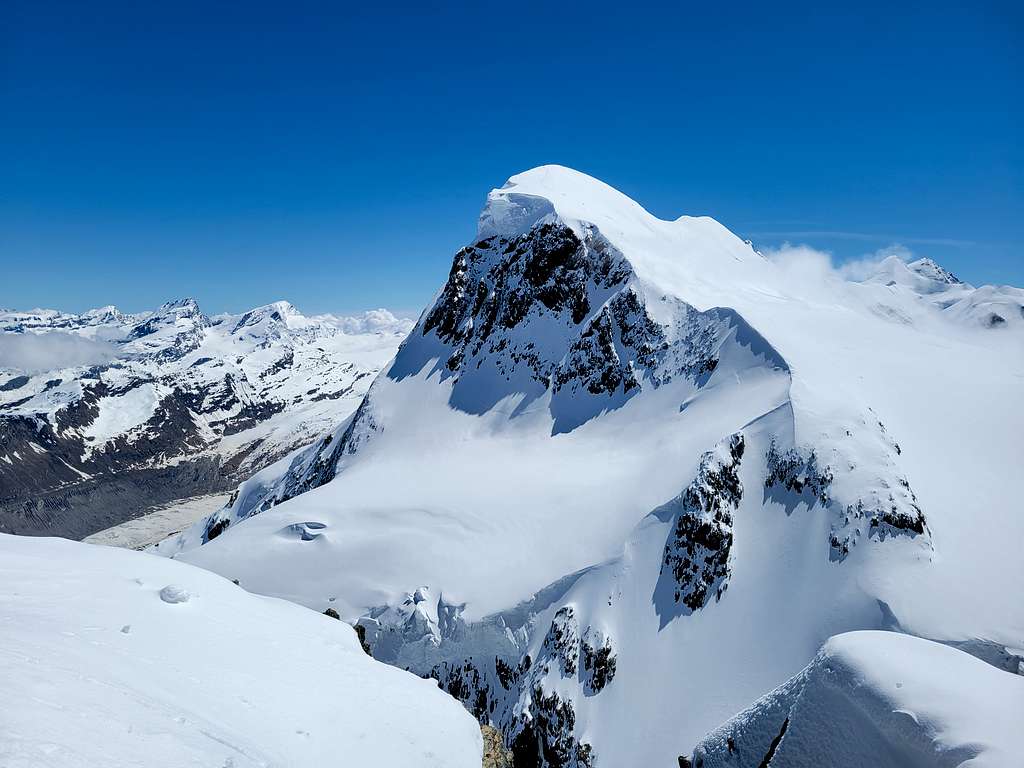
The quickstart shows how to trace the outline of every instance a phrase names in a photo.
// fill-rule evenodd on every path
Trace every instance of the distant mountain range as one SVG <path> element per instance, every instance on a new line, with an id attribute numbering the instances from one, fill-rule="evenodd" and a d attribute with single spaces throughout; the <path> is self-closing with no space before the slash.
<path id="1" fill-rule="evenodd" d="M 355 408 L 378 371 L 388 362 L 412 324 L 380 309 L 358 317 L 306 317 L 287 302 L 278 302 L 235 315 L 206 316 L 193 299 L 168 302 L 155 311 L 127 315 L 110 306 L 77 315 L 52 310 L 0 311 L 0 532 L 82 537 L 167 501 L 230 488 L 263 467 L 314 440 Z"/>

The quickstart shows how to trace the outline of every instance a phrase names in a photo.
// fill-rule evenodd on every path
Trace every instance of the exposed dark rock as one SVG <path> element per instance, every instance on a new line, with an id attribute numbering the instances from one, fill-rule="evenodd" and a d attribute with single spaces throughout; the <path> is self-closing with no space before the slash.
<path id="1" fill-rule="evenodd" d="M 506 690 L 510 690 L 519 680 L 520 676 L 520 672 L 519 668 L 508 663 L 499 657 L 495 657 L 495 664 L 496 673 L 501 686 Z"/>
<path id="2" fill-rule="evenodd" d="M 831 470 L 828 466 L 820 467 L 816 453 L 812 450 L 806 454 L 796 449 L 790 449 L 784 452 L 779 451 L 774 439 L 767 453 L 767 473 L 764 486 L 769 489 L 779 486 L 798 495 L 807 493 L 824 506 L 828 505 L 830 500 L 828 490 L 834 478 Z"/>
<path id="3" fill-rule="evenodd" d="M 767 752 L 760 763 L 758 768 L 769 768 L 771 762 L 787 730 L 789 722 L 788 716 L 784 721 L 779 732 L 771 743 Z"/>
<path id="4" fill-rule="evenodd" d="M 366 639 L 366 627 L 360 623 L 356 623 L 353 627 L 362 648 L 366 654 L 372 657 L 372 650 Z"/>
<path id="5" fill-rule="evenodd" d="M 580 638 L 579 629 L 574 610 L 571 606 L 564 606 L 556 612 L 544 642 L 544 648 L 552 658 L 557 660 L 563 676 L 572 676 L 576 674 L 579 660 L 580 648 Z"/>
<path id="6" fill-rule="evenodd" d="M 274 375 L 285 369 L 293 366 L 294 362 L 294 351 L 288 350 L 282 357 L 260 374 L 260 378 L 263 379 Z"/>
<path id="7" fill-rule="evenodd" d="M 584 674 L 584 691 L 589 694 L 596 694 L 601 692 L 614 678 L 617 666 L 617 659 L 613 652 L 610 640 L 606 639 L 596 647 L 585 640 L 582 645 Z"/>
<path id="8" fill-rule="evenodd" d="M 720 599 L 728 586 L 729 560 L 733 539 L 733 513 L 740 503 L 743 491 L 738 473 L 745 446 L 743 435 L 737 434 L 730 438 L 727 447 L 704 454 L 696 477 L 683 493 L 680 502 L 680 510 L 676 517 L 664 551 L 661 573 L 662 580 L 668 573 L 674 581 L 673 597 L 676 603 L 683 603 L 690 612 L 703 608 L 711 598 Z"/>
<path id="9" fill-rule="evenodd" d="M 588 743 L 578 741 L 575 737 L 575 713 L 571 702 L 563 701 L 555 692 L 547 696 L 539 685 L 533 689 L 528 710 L 519 716 L 513 726 L 512 753 L 516 767 L 557 768 L 592 768 L 595 760 L 593 749 Z"/>
<path id="10" fill-rule="evenodd" d="M 218 519 L 211 518 L 207 526 L 204 536 L 204 541 L 208 542 L 216 538 L 228 528 L 230 524 L 230 520 L 226 518 Z"/>
<path id="11" fill-rule="evenodd" d="M 481 723 L 486 723 L 494 707 L 494 701 L 487 678 L 470 658 L 460 663 L 443 662 L 432 669 L 429 676 L 437 680 L 440 687 L 462 703 Z"/>
<path id="12" fill-rule="evenodd" d="M 0 385 L 0 391 L 12 391 L 20 388 L 26 385 L 30 380 L 30 376 L 15 376 L 4 383 Z"/>
<path id="13" fill-rule="evenodd" d="M 766 456 L 767 470 L 765 485 L 767 494 L 772 495 L 790 511 L 801 497 L 811 505 L 819 504 L 833 513 L 829 543 L 829 557 L 832 562 L 842 562 L 850 553 L 863 533 L 878 540 L 897 535 L 919 535 L 927 533 L 926 520 L 907 479 L 893 470 L 896 458 L 902 453 L 900 446 L 888 435 L 884 424 L 876 419 L 878 447 L 884 458 L 885 476 L 867 482 L 863 496 L 843 508 L 833 499 L 830 490 L 835 478 L 831 466 L 821 466 L 815 451 L 795 448 L 781 452 L 773 439 Z M 786 499 L 779 491 L 794 493 L 795 498 Z M 853 433 L 847 428 L 847 438 Z M 856 468 L 850 463 L 850 472 Z"/>

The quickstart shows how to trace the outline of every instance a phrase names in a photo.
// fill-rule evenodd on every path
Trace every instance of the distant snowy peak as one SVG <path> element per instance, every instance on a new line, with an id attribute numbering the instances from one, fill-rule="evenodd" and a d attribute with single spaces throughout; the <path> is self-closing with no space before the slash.
<path id="1" fill-rule="evenodd" d="M 966 290 L 974 287 L 964 283 L 930 259 L 924 258 L 908 262 L 896 255 L 890 255 L 881 261 L 872 274 L 863 282 L 878 283 L 889 286 L 904 286 L 921 295 L 929 295 L 946 291 L 952 286 L 962 286 Z"/>
<path id="2" fill-rule="evenodd" d="M 333 335 L 335 331 L 332 327 L 306 317 L 287 301 L 278 301 L 248 311 L 239 315 L 223 315 L 214 320 L 218 323 L 222 323 L 230 336 L 251 341 L 256 344 L 265 346 L 289 338 L 302 339 L 306 341 Z"/>
<path id="3" fill-rule="evenodd" d="M 962 283 L 957 277 L 930 259 L 926 258 L 921 258 L 907 264 L 908 269 L 927 279 L 937 283 L 952 285 Z"/>
<path id="4" fill-rule="evenodd" d="M 127 317 L 122 313 L 113 304 L 102 307 L 89 310 L 82 314 L 81 318 L 86 318 L 98 324 L 123 323 Z"/>
<path id="5" fill-rule="evenodd" d="M 89 310 L 79 315 L 48 309 L 37 309 L 25 311 L 10 309 L 0 309 L 0 332 L 7 333 L 29 331 L 42 331 L 57 330 L 76 331 L 96 326 L 119 325 L 129 323 L 138 316 L 125 315 L 112 305 Z"/>
<path id="6" fill-rule="evenodd" d="M 247 328 L 257 335 L 260 329 L 276 328 L 283 333 L 290 331 L 303 335 L 330 335 L 336 330 L 349 335 L 358 335 L 370 333 L 407 334 L 415 322 L 383 308 L 372 309 L 356 315 L 321 314 L 307 316 L 288 301 L 277 301 L 240 313 L 223 313 L 207 317 L 196 299 L 189 297 L 166 302 L 155 310 L 129 314 L 123 313 L 114 305 L 99 307 L 77 314 L 50 309 L 36 309 L 25 311 L 13 309 L 0 309 L 0 333 L 64 331 L 75 332 L 105 326 L 120 333 L 110 335 L 114 338 L 142 338 L 164 327 L 182 327 L 186 324 L 204 327 L 226 323 L 232 333 L 245 333 Z"/>
<path id="7" fill-rule="evenodd" d="M 154 354 L 165 360 L 177 359 L 196 349 L 202 342 L 206 328 L 211 325 L 211 321 L 200 309 L 198 303 L 193 299 L 189 298 L 166 303 L 129 330 L 126 349 L 136 353 L 147 355 Z"/>
<path id="8" fill-rule="evenodd" d="M 863 282 L 917 295 L 943 312 L 945 317 L 967 326 L 994 329 L 1012 328 L 1024 330 L 1024 290 L 1009 286 L 983 286 L 979 288 L 964 282 L 930 259 L 922 258 L 908 263 L 893 254 L 880 262 L 874 272 Z"/>

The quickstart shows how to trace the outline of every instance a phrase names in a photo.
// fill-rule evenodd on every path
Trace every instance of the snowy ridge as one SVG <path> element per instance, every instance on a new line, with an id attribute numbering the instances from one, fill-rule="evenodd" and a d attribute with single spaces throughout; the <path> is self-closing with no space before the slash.
<path id="1" fill-rule="evenodd" d="M 456 253 L 447 282 L 353 415 L 327 438 L 247 481 L 229 506 L 157 550 L 240 579 L 247 589 L 282 596 L 360 623 L 375 657 L 437 680 L 482 721 L 498 726 L 520 764 L 548 766 L 671 764 L 730 716 L 800 671 L 826 638 L 852 630 L 885 628 L 895 619 L 909 633 L 951 642 L 1020 644 L 1024 616 L 1003 597 L 1024 588 L 1014 544 L 1024 532 L 1007 504 L 1015 492 L 1013 458 L 1024 415 L 1018 408 L 1024 353 L 1016 328 L 969 321 L 925 298 L 925 289 L 786 272 L 710 218 L 657 219 L 610 187 L 568 169 L 549 166 L 520 174 L 489 196 L 475 242 Z M 943 274 L 919 264 L 914 274 L 934 282 Z"/>
<path id="2" fill-rule="evenodd" d="M 126 316 L 110 306 L 75 316 L 48 310 L 0 313 L 0 478 L 0 529 L 82 535 L 119 521 L 158 502 L 224 489 L 274 460 L 310 442 L 353 411 L 380 367 L 391 357 L 411 323 L 380 309 L 360 318 L 307 318 L 287 302 L 277 302 L 237 315 L 206 316 L 192 298 L 167 303 L 154 312 Z M 84 363 L 58 368 L 61 360 Z"/>
<path id="3" fill-rule="evenodd" d="M 693 752 L 693 768 L 753 768 L 768 764 L 776 768 L 823 763 L 841 768 L 869 765 L 897 768 L 929 768 L 933 766 L 1012 766 L 1024 751 L 1024 742 L 1017 723 L 1024 710 L 1024 677 L 1004 673 L 965 653 L 925 640 L 896 633 L 861 631 L 831 637 L 806 669 L 710 734 Z"/>
<path id="4" fill-rule="evenodd" d="M 50 539 L 0 535 L 0 571 L 5 587 L 0 626 L 0 683 L 5 695 L 0 760 L 4 766 L 155 766 L 175 768 L 186 765 L 251 767 L 275 765 L 316 768 L 336 762 L 339 754 L 359 764 L 480 768 L 481 733 L 471 717 L 433 685 L 368 658 L 349 625 L 286 602 L 253 596 L 228 581 L 200 569 L 130 551 Z"/>

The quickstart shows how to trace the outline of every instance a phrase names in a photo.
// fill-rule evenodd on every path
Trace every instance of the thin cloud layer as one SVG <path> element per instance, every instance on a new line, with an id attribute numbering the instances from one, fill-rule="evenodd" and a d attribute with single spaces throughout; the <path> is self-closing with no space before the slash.
<path id="1" fill-rule="evenodd" d="M 829 251 L 818 249 L 805 244 L 792 244 L 787 242 L 776 248 L 762 249 L 763 255 L 796 279 L 809 280 L 840 279 L 846 281 L 858 282 L 867 279 L 878 270 L 880 264 L 888 258 L 896 257 L 905 262 L 915 259 L 915 254 L 903 245 L 894 244 L 854 259 L 844 261 L 837 264 L 833 254 Z"/>
<path id="2" fill-rule="evenodd" d="M 388 310 L 382 308 L 367 311 L 360 316 L 339 316 L 331 314 L 316 315 L 312 319 L 332 324 L 344 333 L 351 334 L 380 333 L 408 333 L 414 325 L 414 320 L 398 317 Z"/>
<path id="3" fill-rule="evenodd" d="M 0 334 L 0 367 L 11 368 L 27 373 L 36 373 L 61 368 L 104 363 L 116 357 L 117 351 L 114 344 L 59 331 L 44 333 L 20 333 Z"/>

